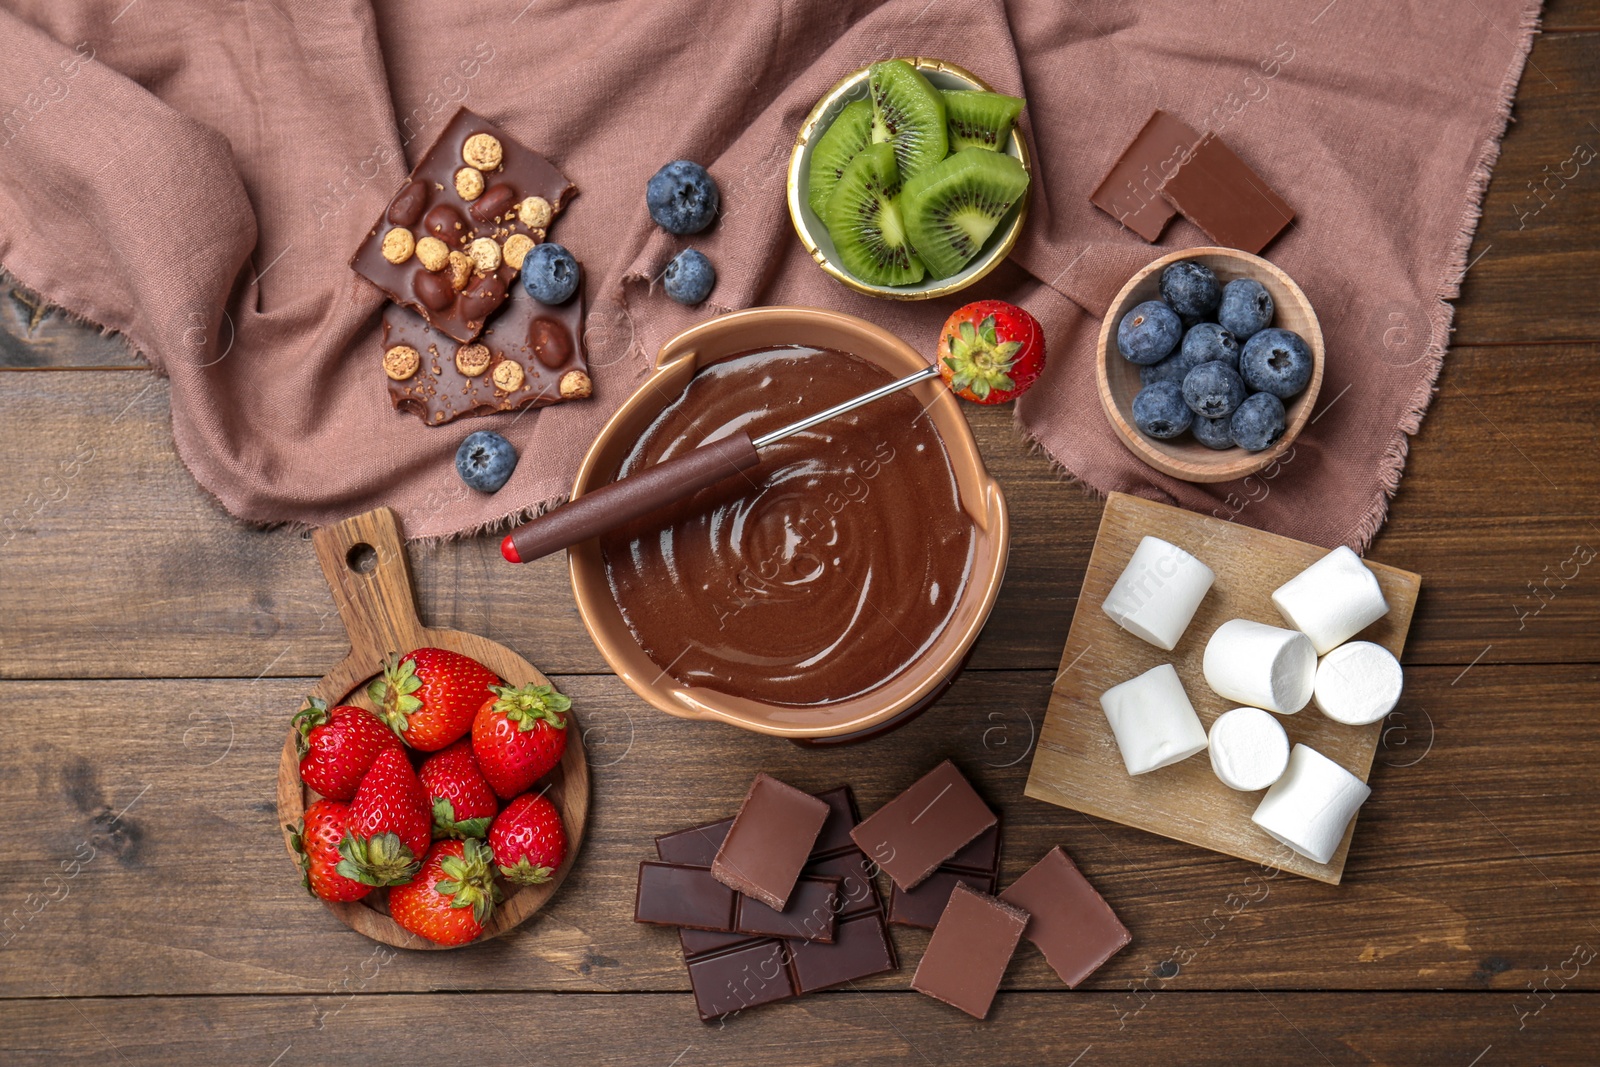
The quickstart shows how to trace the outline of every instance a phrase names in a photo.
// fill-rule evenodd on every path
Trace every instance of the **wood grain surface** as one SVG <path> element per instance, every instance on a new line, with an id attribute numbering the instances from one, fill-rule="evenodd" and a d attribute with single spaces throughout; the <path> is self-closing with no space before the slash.
<path id="1" fill-rule="evenodd" d="M 337 1065 L 458 1056 L 514 1063 L 985 1064 L 1594 1064 L 1600 1039 L 1600 796 L 1595 708 L 1600 705 L 1600 418 L 1600 169 L 1590 164 L 1531 215 L 1530 184 L 1600 139 L 1600 0 L 1555 0 L 1546 11 L 1474 241 L 1440 384 L 1372 557 L 1426 578 L 1406 647 L 1407 693 L 1383 730 L 1341 886 L 1297 878 L 1023 796 L 1025 783 L 1103 507 L 1020 443 L 1005 408 L 968 411 L 987 463 L 1006 491 L 1014 526 L 1010 574 L 970 668 L 934 710 L 885 740 L 830 752 L 653 714 L 608 674 L 577 621 L 561 557 L 507 569 L 490 538 L 409 548 L 420 617 L 515 648 L 575 700 L 593 781 L 584 851 L 558 894 L 514 934 L 458 952 L 405 953 L 355 935 L 300 890 L 282 853 L 274 793 L 287 716 L 348 645 L 308 536 L 247 528 L 222 514 L 179 464 L 171 444 L 166 383 L 139 367 L 123 345 L 0 283 L 0 702 L 8 732 L 1 747 L 0 1063 Z M 869 812 L 947 756 L 1005 816 L 1002 885 L 1057 843 L 1072 855 L 1134 933 L 1134 942 L 1076 992 L 1067 993 L 1029 945 L 1015 955 L 990 1023 L 980 1025 L 906 988 L 927 933 L 894 927 L 902 971 L 706 1027 L 696 1021 L 676 938 L 629 921 L 636 867 L 657 833 L 732 814 L 756 769 L 817 790 L 848 780 Z M 1408 352 L 1427 309 L 1390 307 L 1372 340 Z"/>
<path id="2" fill-rule="evenodd" d="M 1217 717 L 1238 704 L 1211 691 L 1201 670 L 1206 641 L 1226 620 L 1243 618 L 1275 626 L 1286 625 L 1268 598 L 1273 591 L 1327 554 L 1316 546 L 1124 494 L 1112 494 L 1107 501 L 1032 763 L 1026 791 L 1029 796 L 1261 864 L 1333 884 L 1339 883 L 1358 816 L 1346 829 L 1341 844 L 1327 864 L 1315 862 L 1279 844 L 1249 820 L 1262 794 L 1232 790 L 1214 775 L 1208 759 L 1198 755 L 1145 775 L 1129 775 L 1099 701 L 1102 693 L 1161 664 L 1173 663 L 1195 710 L 1208 731 Z M 1142 539 L 1149 535 L 1179 546 L 1212 569 L 1216 578 L 1175 649 L 1165 652 L 1124 630 L 1100 609 Z M 1336 723 L 1309 705 L 1297 714 L 1277 716 L 1293 744 L 1306 744 L 1366 782 L 1386 723 L 1354 728 Z M 1367 560 L 1390 606 L 1389 613 L 1357 635 L 1401 656 L 1422 582 L 1418 575 Z"/>

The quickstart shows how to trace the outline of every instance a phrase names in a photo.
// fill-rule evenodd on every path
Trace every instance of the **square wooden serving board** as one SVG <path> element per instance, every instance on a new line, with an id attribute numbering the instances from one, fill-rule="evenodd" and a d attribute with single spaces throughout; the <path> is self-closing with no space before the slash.
<path id="1" fill-rule="evenodd" d="M 1241 617 L 1279 626 L 1287 625 L 1270 601 L 1272 591 L 1327 553 L 1327 549 L 1124 494 L 1113 493 L 1106 504 L 1025 789 L 1029 796 L 1233 856 L 1270 865 L 1334 885 L 1341 880 L 1355 819 L 1329 864 L 1318 864 L 1285 848 L 1249 820 L 1263 793 L 1233 791 L 1215 777 L 1205 751 L 1169 767 L 1138 776 L 1128 774 L 1098 699 L 1104 691 L 1167 661 L 1173 663 L 1204 726 L 1235 705 L 1212 692 L 1201 673 L 1205 643 L 1222 622 Z M 1143 536 L 1173 542 L 1212 568 L 1217 578 L 1175 650 L 1167 653 L 1120 628 L 1100 607 Z M 1306 743 L 1366 781 L 1384 723 L 1355 727 L 1337 724 L 1310 705 L 1296 715 L 1279 716 L 1292 743 Z M 1387 615 L 1358 635 L 1400 656 L 1421 585 L 1420 575 L 1368 561 L 1391 608 Z"/>

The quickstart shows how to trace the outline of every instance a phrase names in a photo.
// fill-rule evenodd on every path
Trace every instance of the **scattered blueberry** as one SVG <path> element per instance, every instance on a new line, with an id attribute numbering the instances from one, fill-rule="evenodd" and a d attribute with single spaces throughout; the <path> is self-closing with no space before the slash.
<path id="1" fill-rule="evenodd" d="M 1211 418 L 1197 416 L 1193 421 L 1191 428 L 1195 438 L 1206 447 L 1216 450 L 1224 450 L 1233 448 L 1235 444 L 1231 431 L 1231 417 Z"/>
<path id="2" fill-rule="evenodd" d="M 1256 333 L 1245 345 L 1241 356 L 1240 367 L 1244 382 L 1253 391 L 1264 391 L 1283 399 L 1291 398 L 1306 388 L 1312 375 L 1314 362 L 1310 348 L 1300 336 L 1288 330 L 1273 328 Z"/>
<path id="3" fill-rule="evenodd" d="M 1220 361 L 1210 361 L 1199 365 L 1185 377 L 1182 386 L 1183 399 L 1196 414 L 1209 418 L 1221 418 L 1232 414 L 1246 396 L 1245 384 L 1237 372 Z"/>
<path id="4" fill-rule="evenodd" d="M 1162 272 L 1159 285 L 1162 298 L 1181 316 L 1198 320 L 1208 318 L 1217 311 L 1222 298 L 1221 287 L 1214 273 L 1202 263 L 1190 259 L 1169 264 Z"/>
<path id="5" fill-rule="evenodd" d="M 1142 388 L 1133 401 L 1132 410 L 1136 426 L 1147 435 L 1160 439 L 1169 439 L 1179 435 L 1189 428 L 1193 420 L 1193 413 L 1184 400 L 1182 387 L 1174 381 L 1158 381 Z"/>
<path id="6" fill-rule="evenodd" d="M 1180 353 L 1193 360 L 1191 367 L 1209 361 L 1222 361 L 1237 371 L 1242 343 L 1230 333 L 1215 323 L 1199 323 L 1187 330 L 1180 347 Z"/>
<path id="7" fill-rule="evenodd" d="M 661 168 L 648 182 L 646 194 L 649 211 L 654 221 L 670 233 L 681 235 L 699 233 L 712 223 L 719 205 L 718 187 L 705 168 L 691 161 L 677 160 Z"/>
<path id="8" fill-rule="evenodd" d="M 1201 363 L 1208 361 L 1204 354 L 1197 351 L 1191 352 L 1187 346 L 1181 346 L 1179 350 L 1156 364 L 1139 367 L 1141 385 L 1148 385 L 1156 381 L 1170 380 L 1181 383 L 1188 373 Z"/>
<path id="9" fill-rule="evenodd" d="M 1117 327 L 1117 346 L 1124 357 L 1137 365 L 1154 365 L 1169 355 L 1179 344 L 1183 330 L 1178 314 L 1158 299 L 1139 304 L 1127 312 Z"/>
<path id="10" fill-rule="evenodd" d="M 558 305 L 571 298 L 579 285 L 580 271 L 578 263 L 568 250 L 556 243 L 546 242 L 538 245 L 526 255 L 521 270 L 522 284 L 530 296 L 544 305 Z"/>
<path id="11" fill-rule="evenodd" d="M 709 259 L 696 249 L 685 249 L 676 256 L 666 268 L 663 279 L 666 295 L 683 305 L 697 305 L 708 297 L 716 282 L 716 272 Z"/>
<path id="12" fill-rule="evenodd" d="M 1234 279 L 1224 287 L 1217 317 L 1219 324 L 1242 342 L 1271 324 L 1275 308 L 1271 295 L 1261 283 L 1253 279 Z"/>
<path id="13" fill-rule="evenodd" d="M 1258 392 L 1248 396 L 1231 417 L 1230 431 L 1234 443 L 1252 452 L 1265 450 L 1277 441 L 1286 429 L 1285 409 L 1280 399 L 1271 393 Z"/>
<path id="14" fill-rule="evenodd" d="M 456 468 L 463 481 L 471 488 L 486 493 L 494 493 L 504 485 L 514 470 L 518 461 L 517 451 L 505 437 L 492 431 L 476 431 L 467 436 L 458 448 L 455 459 Z"/>

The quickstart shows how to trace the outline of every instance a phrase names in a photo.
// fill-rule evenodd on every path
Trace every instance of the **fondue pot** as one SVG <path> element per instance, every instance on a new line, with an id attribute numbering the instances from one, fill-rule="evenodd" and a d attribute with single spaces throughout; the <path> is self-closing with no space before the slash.
<path id="1" fill-rule="evenodd" d="M 866 739 L 902 724 L 929 706 L 956 678 L 990 612 L 1001 585 L 1008 556 L 1009 534 L 1005 503 L 998 484 L 987 473 L 958 400 L 937 379 L 912 386 L 946 449 L 956 480 L 960 505 L 974 525 L 973 557 L 967 582 L 946 625 L 919 656 L 866 693 L 831 703 L 804 706 L 780 705 L 680 683 L 649 657 L 634 638 L 610 590 L 599 540 L 591 539 L 569 548 L 568 559 L 579 613 L 591 637 L 613 671 L 648 704 L 677 717 L 717 721 L 814 745 Z M 610 419 L 586 455 L 576 477 L 572 498 L 611 482 L 637 442 L 664 409 L 678 399 L 698 370 L 724 359 L 758 350 L 794 346 L 843 351 L 878 365 L 896 379 L 927 367 L 927 360 L 893 334 L 853 316 L 811 308 L 770 307 L 722 315 L 682 332 L 662 346 L 654 371 Z"/>

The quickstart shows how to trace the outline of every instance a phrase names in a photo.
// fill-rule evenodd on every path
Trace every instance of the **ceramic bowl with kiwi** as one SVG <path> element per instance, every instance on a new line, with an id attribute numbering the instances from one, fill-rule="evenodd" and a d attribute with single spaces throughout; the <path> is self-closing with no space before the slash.
<path id="1" fill-rule="evenodd" d="M 823 269 L 854 290 L 894 299 L 925 299 L 956 292 L 988 273 L 1009 255 L 1025 220 L 1032 168 L 1025 142 L 1014 126 L 1026 101 L 994 91 L 973 73 L 944 61 L 919 57 L 881 61 L 850 74 L 819 101 L 801 128 L 790 163 L 787 192 L 791 217 L 802 242 Z"/>

